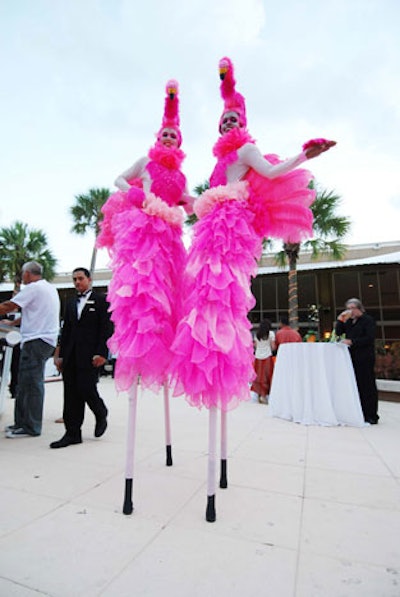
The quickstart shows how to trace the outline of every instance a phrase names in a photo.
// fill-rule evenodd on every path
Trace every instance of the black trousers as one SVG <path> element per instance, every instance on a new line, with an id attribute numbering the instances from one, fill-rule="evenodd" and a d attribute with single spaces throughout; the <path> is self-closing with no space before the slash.
<path id="1" fill-rule="evenodd" d="M 92 366 L 88 367 L 81 367 L 77 365 L 75 358 L 72 358 L 63 369 L 64 397 L 64 402 L 63 417 L 67 435 L 74 438 L 81 438 L 81 427 L 84 421 L 85 405 L 86 403 L 92 411 L 97 421 L 107 416 L 107 409 L 104 402 L 98 392 L 97 387 L 99 376 L 98 369 Z"/>
<path id="2" fill-rule="evenodd" d="M 378 393 L 376 383 L 374 368 L 374 358 L 368 358 L 360 360 L 352 357 L 353 366 L 355 374 L 361 405 L 365 420 L 378 420 Z"/>

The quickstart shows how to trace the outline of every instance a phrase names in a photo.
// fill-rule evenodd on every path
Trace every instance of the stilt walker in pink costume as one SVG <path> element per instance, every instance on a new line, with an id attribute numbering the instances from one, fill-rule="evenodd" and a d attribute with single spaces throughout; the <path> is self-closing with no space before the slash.
<path id="1" fill-rule="evenodd" d="M 169 81 L 166 88 L 165 109 L 161 128 L 157 135 L 157 141 L 146 156 L 140 159 L 116 179 L 115 183 L 119 190 L 111 196 L 103 208 L 103 219 L 97 245 L 109 249 L 113 274 L 108 293 L 114 328 L 114 333 L 109 342 L 110 351 L 117 354 L 115 377 L 118 391 L 129 391 L 129 410 L 124 513 L 131 514 L 133 510 L 132 497 L 137 394 L 139 375 L 141 388 L 164 389 L 167 466 L 172 465 L 169 410 L 168 378 L 172 353 L 171 347 L 181 313 L 182 296 L 181 285 L 187 255 L 182 241 L 182 228 L 184 216 L 181 206 L 190 214 L 193 200 L 186 192 L 186 180 L 180 168 L 185 155 L 180 149 L 182 139 L 179 124 L 178 86 L 176 81 Z"/>
<path id="2" fill-rule="evenodd" d="M 191 405 L 209 408 L 209 452 L 206 521 L 215 522 L 217 408 L 221 410 L 221 468 L 220 487 L 227 487 L 226 464 L 227 411 L 236 407 L 241 401 L 250 399 L 249 383 L 254 378 L 252 338 L 247 314 L 255 302 L 250 289 L 251 278 L 256 275 L 264 237 L 276 237 L 294 243 L 312 234 L 312 214 L 310 207 L 315 195 L 308 187 L 312 174 L 296 167 L 333 146 L 336 142 L 318 139 L 308 142 L 298 156 L 282 162 L 275 156 L 262 156 L 246 128 L 246 114 L 244 97 L 236 91 L 232 61 L 224 57 L 220 62 L 221 93 L 224 101 L 224 109 L 219 125 L 221 135 L 213 150 L 217 163 L 210 179 L 210 188 L 195 203 L 194 210 L 199 219 L 194 228 L 194 237 L 186 268 L 188 294 L 185 298 L 184 316 L 179 324 L 173 346 L 174 356 L 173 367 L 174 395 L 185 394 Z"/>

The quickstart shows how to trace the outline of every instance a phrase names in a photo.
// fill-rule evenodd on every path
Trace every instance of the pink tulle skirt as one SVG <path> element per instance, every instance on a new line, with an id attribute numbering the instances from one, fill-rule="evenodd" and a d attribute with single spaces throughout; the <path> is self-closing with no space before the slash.
<path id="1" fill-rule="evenodd" d="M 109 342 L 110 351 L 117 355 L 115 375 L 116 388 L 120 391 L 128 390 L 140 374 L 142 386 L 157 388 L 167 380 L 171 358 L 171 347 L 175 334 L 177 324 L 181 316 L 182 294 L 182 275 L 185 265 L 185 251 L 182 240 L 181 220 L 177 215 L 178 208 L 168 208 L 163 201 L 161 207 L 153 196 L 145 199 L 144 208 L 132 207 L 126 211 L 115 211 L 109 230 L 113 240 L 111 265 L 113 276 L 109 286 L 108 297 L 111 307 L 114 333 Z"/>
<path id="2" fill-rule="evenodd" d="M 115 240 L 113 228 L 114 217 L 118 214 L 129 211 L 133 207 L 141 207 L 145 199 L 145 195 L 141 187 L 142 183 L 141 179 L 134 179 L 135 186 L 132 186 L 127 192 L 118 190 L 110 196 L 102 208 L 103 217 L 100 223 L 100 231 L 96 240 L 96 246 L 99 248 L 107 248 L 112 252 Z"/>
<path id="3" fill-rule="evenodd" d="M 211 208 L 204 211 L 204 216 L 195 224 L 193 241 L 186 268 L 184 316 L 178 326 L 173 346 L 172 379 L 174 395 L 184 394 L 190 405 L 209 408 L 215 406 L 225 411 L 236 407 L 240 401 L 250 399 L 249 384 L 254 378 L 252 338 L 247 314 L 255 302 L 250 290 L 251 277 L 256 275 L 257 263 L 261 250 L 260 238 L 254 232 L 253 223 L 254 215 L 248 210 L 245 200 L 234 200 L 227 194 L 224 201 L 221 186 L 206 192 L 199 201 L 208 203 Z M 243 188 L 239 188 L 239 196 L 243 199 Z"/>
<path id="4" fill-rule="evenodd" d="M 307 170 L 298 168 L 274 179 L 267 179 L 251 169 L 245 177 L 250 187 L 249 208 L 254 214 L 254 227 L 257 234 L 261 237 L 281 239 L 285 242 L 297 243 L 312 236 L 313 215 L 310 207 L 315 198 L 315 190 L 307 188 L 314 176 Z M 266 157 L 270 163 L 275 164 L 281 161 L 274 155 L 267 155 Z"/>

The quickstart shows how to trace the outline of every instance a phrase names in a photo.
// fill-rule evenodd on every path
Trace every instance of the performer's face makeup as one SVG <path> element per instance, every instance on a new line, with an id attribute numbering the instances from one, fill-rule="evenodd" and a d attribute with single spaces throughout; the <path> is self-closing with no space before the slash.
<path id="1" fill-rule="evenodd" d="M 234 128 L 239 128 L 240 126 L 239 116 L 236 112 L 232 111 L 229 111 L 224 114 L 221 120 L 220 129 L 222 135 L 223 135 L 230 130 Z"/>
<path id="2" fill-rule="evenodd" d="M 159 135 L 159 140 L 164 146 L 169 147 L 173 146 L 178 148 L 179 144 L 179 139 L 178 134 L 174 129 L 170 128 L 164 128 L 161 132 L 160 137 Z"/>

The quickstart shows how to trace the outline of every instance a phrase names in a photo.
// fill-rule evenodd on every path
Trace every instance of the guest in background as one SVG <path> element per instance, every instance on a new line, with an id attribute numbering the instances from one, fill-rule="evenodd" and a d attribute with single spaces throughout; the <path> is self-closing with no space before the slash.
<path id="1" fill-rule="evenodd" d="M 51 448 L 56 449 L 82 443 L 81 429 L 84 419 L 86 402 L 94 414 L 96 421 L 94 434 L 97 438 L 103 435 L 107 427 L 107 418 L 108 410 L 98 392 L 97 386 L 99 377 L 99 369 L 105 364 L 108 354 L 107 341 L 111 333 L 111 326 L 108 311 L 108 304 L 104 295 L 91 290 L 91 278 L 90 273 L 86 268 L 78 267 L 73 270 L 73 282 L 78 294 L 67 302 L 61 334 L 59 350 L 55 362 L 58 370 L 63 372 L 64 394 L 64 401 L 63 418 L 66 432 L 61 439 L 50 444 Z"/>
<path id="2" fill-rule="evenodd" d="M 303 342 L 300 334 L 289 326 L 289 322 L 287 317 L 282 316 L 279 321 L 278 325 L 279 329 L 276 334 L 276 349 L 277 351 L 280 344 L 286 343 L 299 342 Z"/>
<path id="3" fill-rule="evenodd" d="M 275 351 L 275 335 L 271 328 L 271 323 L 268 319 L 264 319 L 261 323 L 254 339 L 255 349 L 255 355 L 254 368 L 257 376 L 251 387 L 251 391 L 256 394 L 259 402 L 263 404 L 267 404 L 272 380 L 273 368 L 273 351 Z"/>
<path id="4" fill-rule="evenodd" d="M 13 312 L 20 307 L 22 311 L 21 326 L 21 350 L 18 374 L 18 383 L 15 406 L 14 423 L 6 427 L 6 437 L 11 439 L 40 436 L 42 429 L 44 394 L 44 375 L 45 363 L 54 354 L 59 328 L 59 313 L 60 307 L 58 293 L 54 286 L 42 278 L 43 266 L 35 261 L 24 263 L 22 270 L 22 280 L 24 287 L 10 300 L 0 304 L 0 315 Z"/>
<path id="5" fill-rule="evenodd" d="M 360 399 L 365 421 L 371 424 L 377 424 L 379 419 L 378 412 L 378 393 L 376 384 L 374 368 L 375 364 L 375 339 L 376 327 L 375 322 L 371 316 L 366 313 L 364 307 L 358 298 L 351 298 L 345 304 L 346 310 L 339 314 L 335 330 L 338 337 L 345 333 L 345 339 L 341 341 L 349 346 L 350 354 L 352 361 L 359 393 Z"/>

